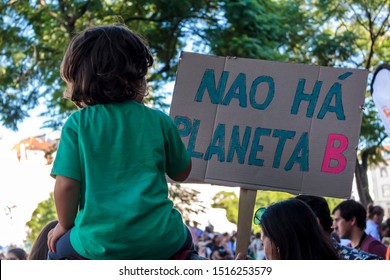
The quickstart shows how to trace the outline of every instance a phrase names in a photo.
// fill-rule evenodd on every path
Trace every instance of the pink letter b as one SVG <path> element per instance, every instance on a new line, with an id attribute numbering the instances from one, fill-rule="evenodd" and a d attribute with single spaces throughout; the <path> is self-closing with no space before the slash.
<path id="1" fill-rule="evenodd" d="M 328 140 L 322 165 L 322 172 L 337 174 L 343 172 L 346 166 L 347 160 L 342 153 L 345 151 L 348 146 L 348 139 L 346 136 L 339 134 L 329 134 Z M 338 162 L 337 166 L 331 167 L 330 165 L 332 159 Z M 338 147 L 335 147 L 335 142 L 338 141 L 339 143 Z"/>

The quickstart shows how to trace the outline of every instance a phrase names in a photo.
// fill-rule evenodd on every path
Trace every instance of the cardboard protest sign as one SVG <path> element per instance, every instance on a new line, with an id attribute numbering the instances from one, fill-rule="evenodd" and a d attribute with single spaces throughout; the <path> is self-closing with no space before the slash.
<path id="1" fill-rule="evenodd" d="M 346 69 L 238 58 L 209 56 L 185 52 L 181 54 L 170 112 L 176 124 L 193 162 L 193 169 L 189 177 L 191 181 L 243 187 L 254 190 L 273 190 L 336 197 L 350 197 L 362 114 L 368 72 L 364 70 Z"/>
<path id="2" fill-rule="evenodd" d="M 375 71 L 371 85 L 371 92 L 375 105 L 377 108 L 381 119 L 389 137 L 390 137 L 390 64 L 381 64 Z"/>

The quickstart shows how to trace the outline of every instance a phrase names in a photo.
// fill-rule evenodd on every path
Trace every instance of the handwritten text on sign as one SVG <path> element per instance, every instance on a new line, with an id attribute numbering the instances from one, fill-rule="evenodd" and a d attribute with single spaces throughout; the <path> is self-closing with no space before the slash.
<path id="1" fill-rule="evenodd" d="M 178 127 L 181 136 L 194 162 L 194 171 L 190 178 L 200 181 L 230 185 L 246 186 L 255 189 L 283 190 L 291 192 L 344 197 L 350 195 L 361 116 L 360 106 L 363 102 L 367 72 L 358 70 L 327 68 L 323 67 L 244 59 L 234 59 L 213 57 L 184 53 L 181 58 L 171 110 L 171 115 Z M 187 77 L 187 71 L 192 72 Z"/>

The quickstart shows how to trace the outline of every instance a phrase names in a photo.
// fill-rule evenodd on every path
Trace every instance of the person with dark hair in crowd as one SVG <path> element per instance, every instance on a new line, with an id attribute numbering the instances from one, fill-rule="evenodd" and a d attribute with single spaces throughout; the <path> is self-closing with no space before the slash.
<path id="1" fill-rule="evenodd" d="M 226 244 L 227 249 L 231 252 L 231 256 L 234 256 L 235 254 L 235 239 L 233 235 L 234 233 L 233 231 L 232 234 L 226 233 L 228 232 L 225 232 L 222 234 L 223 238 L 223 243 Z"/>
<path id="2" fill-rule="evenodd" d="M 28 258 L 30 260 L 47 260 L 48 256 L 48 252 L 49 252 L 47 239 L 49 231 L 53 229 L 58 223 L 58 220 L 53 220 L 45 225 L 34 242 Z"/>
<path id="3" fill-rule="evenodd" d="M 210 249 L 210 253 L 209 258 L 213 260 L 229 260 L 233 259 L 233 255 L 229 248 L 228 248 L 227 244 L 224 240 L 223 235 L 219 233 L 214 233 L 212 240 L 207 246 Z"/>
<path id="4" fill-rule="evenodd" d="M 214 226 L 212 224 L 208 224 L 210 225 L 206 226 L 204 232 L 206 232 L 210 238 L 211 240 L 214 236 Z"/>
<path id="5" fill-rule="evenodd" d="M 28 256 L 28 255 L 24 249 L 20 248 L 12 248 L 14 249 L 10 249 L 7 254 L 7 260 L 27 260 Z"/>
<path id="6" fill-rule="evenodd" d="M 334 218 L 334 223 L 333 227 L 335 231 L 339 236 L 339 237 L 351 240 L 350 246 L 356 249 L 362 250 L 369 253 L 377 255 L 385 260 L 386 254 L 386 247 L 379 241 L 374 238 L 370 235 L 365 233 L 364 229 L 366 225 L 366 211 L 364 207 L 359 203 L 353 200 L 347 200 L 342 202 L 334 208 L 333 212 Z"/>
<path id="7" fill-rule="evenodd" d="M 381 241 L 380 232 L 379 233 L 379 228 L 383 220 L 384 214 L 384 209 L 380 206 L 374 206 L 374 205 L 370 203 L 367 207 L 367 215 L 366 226 L 365 230 L 366 234 L 370 235 L 379 241 Z"/>
<path id="8" fill-rule="evenodd" d="M 324 231 L 328 234 L 333 238 L 333 243 L 337 251 L 343 260 L 381 260 L 382 258 L 376 255 L 371 254 L 363 251 L 339 244 L 339 241 L 335 240 L 333 234 L 333 228 L 332 230 L 333 221 L 328 204 L 325 198 L 316 196 L 308 195 L 299 195 L 295 198 L 303 201 L 312 209 L 314 213 L 317 217 Z"/>
<path id="9" fill-rule="evenodd" d="M 167 114 L 144 105 L 143 100 L 147 93 L 146 75 L 153 62 L 151 53 L 142 38 L 124 26 L 107 25 L 90 28 L 72 38 L 64 56 L 61 66 L 61 76 L 68 86 L 64 96 L 70 98 L 79 109 L 68 118 L 62 129 L 59 146 L 51 173 L 55 180 L 54 195 L 59 224 L 48 234 L 49 259 L 61 259 L 69 257 L 77 259 L 111 260 L 130 259 L 164 259 L 175 258 L 181 252 L 190 252 L 194 249 L 190 232 L 184 223 L 180 212 L 174 208 L 173 203 L 169 198 L 166 175 L 175 181 L 183 181 L 188 177 L 191 170 L 191 158 L 182 141 L 175 123 Z M 148 238 L 152 232 L 154 238 Z"/>
<path id="10" fill-rule="evenodd" d="M 274 204 L 266 208 L 261 208 L 256 211 L 254 220 L 255 224 L 259 224 L 262 228 L 265 256 L 267 260 L 336 260 L 340 258 L 334 247 L 329 235 L 324 232 L 320 226 L 315 215 L 307 204 L 297 199 L 292 198 Z"/>

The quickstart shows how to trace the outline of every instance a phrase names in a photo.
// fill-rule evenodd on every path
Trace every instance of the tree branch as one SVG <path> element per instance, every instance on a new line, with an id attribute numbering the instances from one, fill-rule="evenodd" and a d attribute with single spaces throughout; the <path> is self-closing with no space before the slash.
<path id="1" fill-rule="evenodd" d="M 61 18 L 59 18 L 57 13 L 53 12 L 47 5 L 45 1 L 46 0 L 40 0 L 40 4 L 45 8 L 46 8 L 51 16 L 55 19 L 61 20 L 59 19 Z"/>
<path id="2" fill-rule="evenodd" d="M 88 9 L 91 3 L 91 1 L 86 2 L 81 6 L 77 8 L 76 9 L 73 15 L 69 15 L 66 5 L 63 0 L 58 0 L 61 13 L 64 15 L 64 21 L 66 22 L 62 22 L 62 24 L 65 28 L 70 37 L 71 35 L 72 37 L 75 27 L 75 25 L 76 21 L 84 15 Z"/>

